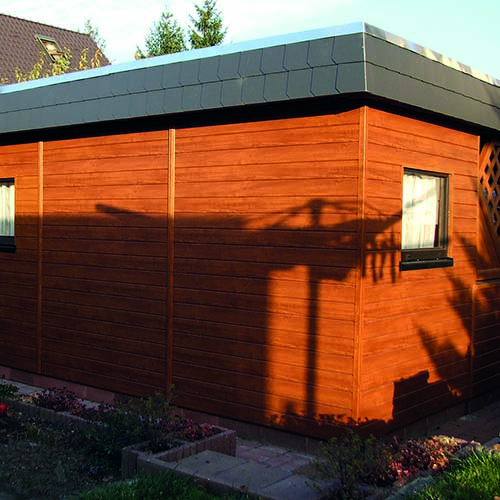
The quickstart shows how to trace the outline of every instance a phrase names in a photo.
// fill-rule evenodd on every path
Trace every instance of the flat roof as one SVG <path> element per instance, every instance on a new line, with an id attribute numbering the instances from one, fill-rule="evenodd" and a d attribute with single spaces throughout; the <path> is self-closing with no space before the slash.
<path id="1" fill-rule="evenodd" d="M 500 81 L 447 57 L 366 23 L 355 23 L 346 25 L 188 51 L 15 84 L 0 86 L 0 134 L 179 113 L 303 99 L 312 99 L 322 96 L 361 93 L 412 106 L 487 128 L 500 130 Z"/>

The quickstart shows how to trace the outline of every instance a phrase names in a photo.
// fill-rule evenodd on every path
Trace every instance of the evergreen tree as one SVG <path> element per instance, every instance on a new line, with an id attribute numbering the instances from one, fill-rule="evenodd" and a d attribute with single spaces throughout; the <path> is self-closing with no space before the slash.
<path id="1" fill-rule="evenodd" d="M 179 52 L 183 51 L 187 49 L 184 32 L 170 12 L 166 10 L 162 13 L 159 21 L 155 23 L 145 41 L 146 49 L 146 54 L 137 48 L 136 58 L 143 58 Z"/>
<path id="2" fill-rule="evenodd" d="M 217 9 L 216 0 L 204 0 L 202 6 L 195 5 L 197 17 L 191 16 L 191 21 L 193 26 L 189 29 L 189 36 L 191 48 L 200 48 L 218 45 L 222 43 L 226 35 L 227 30 L 223 25 L 221 14 Z"/>

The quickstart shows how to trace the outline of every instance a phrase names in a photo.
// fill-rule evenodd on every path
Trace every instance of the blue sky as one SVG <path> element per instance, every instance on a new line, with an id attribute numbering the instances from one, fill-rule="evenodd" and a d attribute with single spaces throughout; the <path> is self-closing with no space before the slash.
<path id="1" fill-rule="evenodd" d="M 401 37 L 452 58 L 483 72 L 500 79 L 500 66 L 498 24 L 500 17 L 500 0 L 421 0 L 414 2 L 399 0 L 217 0 L 228 30 L 227 43 L 235 42 L 312 29 L 361 21 L 365 21 Z M 144 47 L 144 39 L 166 5 L 182 25 L 187 26 L 196 0 L 101 0 L 94 2 L 87 0 L 52 0 L 48 3 L 37 0 L 0 0 L 0 12 L 69 29 L 81 29 L 86 19 L 90 19 L 93 25 L 97 26 L 107 45 L 106 55 L 115 63 L 132 61 L 137 46 Z"/>

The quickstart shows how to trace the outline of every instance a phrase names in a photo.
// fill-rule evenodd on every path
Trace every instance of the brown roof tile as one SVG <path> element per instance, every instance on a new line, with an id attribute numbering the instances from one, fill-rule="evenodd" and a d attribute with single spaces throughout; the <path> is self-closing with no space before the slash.
<path id="1" fill-rule="evenodd" d="M 95 54 L 98 48 L 95 42 L 89 35 L 11 16 L 0 14 L 0 83 L 16 83 L 16 68 L 25 73 L 30 72 L 39 59 L 42 52 L 45 56 L 44 68 L 49 68 L 51 63 L 49 56 L 44 51 L 37 40 L 37 36 L 45 37 L 55 40 L 63 51 L 68 48 L 72 56 L 71 67 L 77 69 L 83 49 L 88 49 L 89 60 Z M 104 55 L 101 60 L 101 66 L 111 64 Z"/>

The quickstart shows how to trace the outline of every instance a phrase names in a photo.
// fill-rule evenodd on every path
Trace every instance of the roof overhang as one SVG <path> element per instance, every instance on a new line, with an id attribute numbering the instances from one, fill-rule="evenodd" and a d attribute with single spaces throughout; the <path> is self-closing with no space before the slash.
<path id="1" fill-rule="evenodd" d="M 117 120 L 123 120 L 268 103 L 310 99 L 327 96 L 364 94 L 420 109 L 489 129 L 500 130 L 500 82 L 436 53 L 364 23 L 348 25 L 241 43 L 184 52 L 11 85 L 0 86 L 0 134 L 30 131 Z"/>

